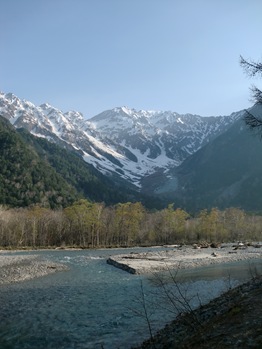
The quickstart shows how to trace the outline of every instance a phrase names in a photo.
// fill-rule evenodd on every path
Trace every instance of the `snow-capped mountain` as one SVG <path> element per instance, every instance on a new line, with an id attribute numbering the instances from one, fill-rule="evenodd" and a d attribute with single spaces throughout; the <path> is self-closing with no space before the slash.
<path id="1" fill-rule="evenodd" d="M 169 170 L 179 165 L 190 155 L 194 153 L 220 134 L 224 132 L 238 119 L 243 116 L 244 110 L 227 116 L 213 117 L 204 117 L 188 114 L 182 115 L 168 111 L 138 111 L 124 107 L 116 108 L 106 111 L 86 121 L 81 113 L 73 111 L 64 113 L 48 104 L 36 106 L 30 102 L 20 99 L 11 93 L 5 94 L 0 92 L 0 115 L 4 116 L 16 127 L 23 127 L 27 129 L 33 134 L 40 137 L 44 137 L 51 141 L 73 148 L 81 154 L 86 162 L 90 163 L 103 173 L 129 182 L 140 188 L 146 178 L 160 172 L 168 176 Z"/>

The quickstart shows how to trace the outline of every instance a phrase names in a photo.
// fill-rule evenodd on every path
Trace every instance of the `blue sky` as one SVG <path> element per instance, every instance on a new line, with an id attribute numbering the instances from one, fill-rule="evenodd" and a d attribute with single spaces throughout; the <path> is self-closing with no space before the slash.
<path id="1" fill-rule="evenodd" d="M 1 44 L 0 65 L 0 91 L 5 92 L 12 92 L 19 97 L 30 101 L 37 105 L 47 102 L 64 111 L 77 110 L 82 112 L 87 119 L 107 109 L 119 106 L 126 106 L 140 110 L 166 110 L 203 115 L 225 115 L 251 106 L 249 88 L 252 83 L 259 85 L 260 81 L 248 79 L 239 65 L 240 54 L 249 59 L 262 60 L 262 0 L 0 0 L 0 40 Z"/>

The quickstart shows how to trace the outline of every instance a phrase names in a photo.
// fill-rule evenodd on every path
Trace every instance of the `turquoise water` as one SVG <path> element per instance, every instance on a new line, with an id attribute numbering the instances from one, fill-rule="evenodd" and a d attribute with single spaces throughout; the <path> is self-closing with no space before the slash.
<path id="1" fill-rule="evenodd" d="M 123 250 L 104 250 L 86 251 L 43 251 L 26 253 L 38 254 L 45 258 L 64 263 L 69 267 L 68 271 L 56 273 L 45 277 L 17 284 L 6 286 L 0 288 L 0 349 L 63 349 L 102 348 L 106 349 L 127 348 L 137 345 L 143 340 L 149 337 L 149 331 L 143 310 L 144 304 L 154 332 L 167 322 L 173 319 L 177 310 L 166 301 L 162 288 L 151 277 L 132 275 L 106 264 L 106 259 L 110 254 L 123 253 Z M 199 301 L 204 302 L 215 297 L 230 287 L 235 285 L 240 281 L 250 278 L 250 265 L 245 261 L 222 266 L 213 266 L 202 268 L 192 271 L 183 271 L 178 276 L 179 285 L 186 294 L 192 307 L 199 305 Z M 165 289 L 169 292 L 175 292 L 173 285 L 167 283 Z M 261 263 L 256 262 L 257 268 L 261 268 Z M 145 297 L 142 297 L 142 290 Z"/>

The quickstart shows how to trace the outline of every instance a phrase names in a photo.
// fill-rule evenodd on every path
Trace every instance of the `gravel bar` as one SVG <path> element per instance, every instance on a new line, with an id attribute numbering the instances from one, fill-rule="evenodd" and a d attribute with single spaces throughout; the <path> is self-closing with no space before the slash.
<path id="1" fill-rule="evenodd" d="M 197 249 L 190 246 L 186 246 L 163 250 L 165 251 L 151 251 L 140 253 L 133 253 L 111 256 L 107 259 L 107 263 L 133 274 L 145 274 L 170 269 L 188 269 L 207 265 L 253 259 L 262 257 L 262 248 L 251 246 L 238 247 L 233 245 L 228 247 L 228 245 L 224 247 L 214 248 L 209 247 Z"/>
<path id="2" fill-rule="evenodd" d="M 13 283 L 20 282 L 47 275 L 55 272 L 67 270 L 67 267 L 62 264 L 54 263 L 43 259 L 37 255 L 24 256 L 10 255 L 6 255 L 3 253 L 0 257 L 0 285 L 3 285 Z"/>

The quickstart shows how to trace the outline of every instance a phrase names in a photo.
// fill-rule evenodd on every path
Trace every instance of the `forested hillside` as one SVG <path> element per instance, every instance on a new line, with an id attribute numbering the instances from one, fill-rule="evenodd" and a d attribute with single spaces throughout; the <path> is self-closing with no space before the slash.
<path id="1" fill-rule="evenodd" d="M 239 120 L 226 132 L 218 137 L 212 142 L 204 147 L 187 159 L 181 166 L 176 169 L 175 175 L 178 185 L 172 196 L 174 201 L 189 210 L 195 212 L 205 208 L 217 207 L 220 209 L 224 209 L 228 207 L 238 207 L 251 212 L 261 212 L 262 204 L 262 147 L 261 138 L 251 133 L 245 125 L 244 120 Z"/>
<path id="2" fill-rule="evenodd" d="M 31 134 L 25 129 L 16 129 L 4 118 L 0 117 L 0 159 L 1 163 L 0 174 L 0 204 L 6 205 L 10 207 L 23 207 L 36 204 L 44 207 L 53 208 L 66 207 L 81 198 L 86 198 L 92 201 L 103 202 L 107 204 L 114 204 L 119 202 L 134 201 L 142 201 L 146 206 L 153 207 L 158 207 L 162 202 L 141 195 L 130 188 L 118 186 L 105 176 L 98 171 L 91 165 L 87 164 L 78 154 L 63 148 L 42 138 L 36 137 Z"/>
<path id="3" fill-rule="evenodd" d="M 60 206 L 64 207 L 72 203 L 80 197 L 75 188 L 67 183 L 45 160 L 41 159 L 33 147 L 29 146 L 5 118 L 0 117 L 0 161 L 1 165 L 0 170 L 0 204 L 7 205 L 13 207 L 21 207 L 33 204 L 41 204 L 42 206 L 54 208 Z"/>

